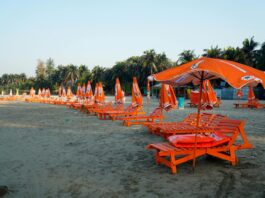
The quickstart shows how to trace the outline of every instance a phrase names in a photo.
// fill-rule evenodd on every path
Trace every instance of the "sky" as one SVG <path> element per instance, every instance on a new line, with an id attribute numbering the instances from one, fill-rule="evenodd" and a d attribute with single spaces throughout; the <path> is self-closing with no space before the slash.
<path id="1" fill-rule="evenodd" d="M 7 73 L 25 73 L 29 76 L 34 76 L 38 58 L 45 61 L 49 58 L 53 59 L 56 65 L 63 64 L 86 65 L 91 69 L 96 65 L 111 67 L 118 61 L 126 60 L 128 57 L 141 55 L 146 50 L 153 49 L 158 53 L 165 53 L 171 60 L 176 61 L 180 53 L 184 50 L 194 50 L 198 55 L 202 53 L 204 49 L 217 45 L 222 48 L 230 46 L 242 46 L 242 41 L 253 36 L 256 41 L 265 43 L 265 28 L 264 24 L 265 18 L 265 1 L 261 0 L 187 0 L 73 0 L 16 0 L 0 0 L 0 75 Z"/>

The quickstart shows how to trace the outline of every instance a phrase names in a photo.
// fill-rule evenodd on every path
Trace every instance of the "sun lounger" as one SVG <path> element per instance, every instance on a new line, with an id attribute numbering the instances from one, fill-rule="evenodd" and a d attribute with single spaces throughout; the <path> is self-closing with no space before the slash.
<path id="1" fill-rule="evenodd" d="M 163 109 L 159 107 L 157 108 L 155 108 L 153 112 L 150 113 L 150 115 L 141 115 L 126 117 L 120 119 L 123 120 L 123 125 L 126 126 L 135 125 L 139 125 L 149 123 L 154 123 L 155 119 L 156 120 L 162 121 L 163 119 L 163 113 L 162 115 Z"/>
<path id="2" fill-rule="evenodd" d="M 97 114 L 97 113 L 102 111 L 105 110 L 110 110 L 114 109 L 112 107 L 112 103 L 111 101 L 105 104 L 98 103 L 94 105 L 94 108 L 87 108 L 87 112 L 91 114 Z"/>
<path id="3" fill-rule="evenodd" d="M 192 127 L 190 126 L 196 126 L 197 124 L 197 113 L 193 113 L 186 117 L 183 121 L 177 122 L 169 122 L 165 123 L 161 122 L 157 123 L 145 124 L 145 125 L 150 133 L 154 134 L 167 138 L 168 136 L 183 132 L 184 133 L 188 132 Z M 227 118 L 228 117 L 218 114 L 216 114 L 204 113 L 200 115 L 200 118 L 199 127 L 212 127 L 216 125 L 220 120 Z"/>
<path id="4" fill-rule="evenodd" d="M 127 117 L 136 115 L 143 114 L 145 113 L 142 108 L 142 107 L 137 106 L 137 107 L 132 106 L 134 105 L 130 105 L 124 110 L 114 110 L 106 111 L 98 113 L 99 120 L 100 119 L 104 119 L 104 120 L 108 119 L 115 120 L 121 117 Z"/>
<path id="5" fill-rule="evenodd" d="M 259 103 L 259 101 L 255 99 L 256 100 L 245 102 L 247 103 L 235 103 L 233 104 L 235 108 L 265 108 L 265 104 L 263 104 Z"/>
<path id="6" fill-rule="evenodd" d="M 225 160 L 229 161 L 232 165 L 236 165 L 237 161 L 236 155 L 236 151 L 242 149 L 249 149 L 253 147 L 248 141 L 244 130 L 244 126 L 245 122 L 240 120 L 232 120 L 226 119 L 220 121 L 217 126 L 208 130 L 210 131 L 199 136 L 197 143 L 195 155 L 194 154 L 194 141 L 195 133 L 201 133 L 201 131 L 193 131 L 193 134 L 183 135 L 177 135 L 169 137 L 174 140 L 174 144 L 168 142 L 162 143 L 149 144 L 146 149 L 152 149 L 156 150 L 155 159 L 157 164 L 163 164 L 171 168 L 172 173 L 177 173 L 177 165 L 184 163 L 193 159 L 194 157 L 197 158 L 204 155 L 209 155 Z M 240 143 L 236 142 L 239 134 L 242 140 Z M 204 139 L 207 138 L 207 140 Z"/>

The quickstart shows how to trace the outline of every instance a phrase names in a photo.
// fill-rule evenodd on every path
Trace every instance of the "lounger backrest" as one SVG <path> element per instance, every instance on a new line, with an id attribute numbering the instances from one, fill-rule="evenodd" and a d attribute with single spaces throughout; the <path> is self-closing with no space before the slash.
<path id="1" fill-rule="evenodd" d="M 223 115 L 217 114 L 213 114 L 213 116 L 209 121 L 207 124 L 207 126 L 214 127 L 219 124 L 219 122 L 225 119 L 228 119 L 228 117 Z"/>
<path id="2" fill-rule="evenodd" d="M 212 118 L 214 115 L 215 114 L 206 113 L 202 113 L 199 118 L 199 126 L 207 126 L 209 122 Z M 189 124 L 193 125 L 197 125 L 197 113 L 193 113 L 191 114 L 183 120 L 183 122 Z"/>
<path id="3" fill-rule="evenodd" d="M 215 126 L 215 131 L 218 133 L 226 134 L 225 135 L 230 137 L 231 139 L 231 140 L 228 146 L 230 146 L 235 143 L 235 141 L 239 133 L 241 133 L 241 136 L 246 134 L 242 134 L 244 133 L 244 128 L 245 122 L 243 120 L 239 120 L 223 119 Z M 244 138 L 243 136 L 242 138 Z"/>
<path id="4" fill-rule="evenodd" d="M 151 112 L 149 116 L 161 116 L 162 114 L 163 109 L 159 107 L 156 108 Z"/>

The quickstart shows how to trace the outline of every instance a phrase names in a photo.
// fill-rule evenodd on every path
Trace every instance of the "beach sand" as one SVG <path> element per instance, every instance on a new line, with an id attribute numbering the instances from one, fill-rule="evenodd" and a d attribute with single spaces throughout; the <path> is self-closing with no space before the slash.
<path id="1" fill-rule="evenodd" d="M 101 121 L 94 116 L 90 116 L 63 106 L 57 106 L 46 104 L 15 102 L 0 102 L 0 185 L 6 185 L 13 191 L 5 197 L 116 197 L 224 197 L 265 197 L 265 109 L 256 110 L 248 109 L 234 109 L 232 104 L 236 101 L 223 101 L 221 108 L 212 112 L 223 114 L 235 119 L 243 119 L 247 121 L 245 129 L 250 141 L 254 145 L 254 149 L 236 152 L 239 160 L 237 166 L 231 166 L 228 162 L 208 157 L 202 157 L 196 161 L 196 168 L 193 174 L 191 162 L 178 166 L 178 173 L 173 175 L 168 167 L 155 165 L 154 151 L 148 151 L 145 147 L 150 143 L 166 141 L 160 137 L 148 133 L 146 129 L 140 126 L 123 127 L 119 121 Z M 166 121 L 181 120 L 190 113 L 197 110 L 193 108 L 186 108 L 182 110 L 176 110 L 166 113 Z M 149 108 L 151 110 L 158 104 L 158 100 L 153 100 Z"/>

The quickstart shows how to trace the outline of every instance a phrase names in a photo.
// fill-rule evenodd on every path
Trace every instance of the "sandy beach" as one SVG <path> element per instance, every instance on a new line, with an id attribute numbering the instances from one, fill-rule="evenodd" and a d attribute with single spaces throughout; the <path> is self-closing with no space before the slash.
<path id="1" fill-rule="evenodd" d="M 191 162 L 178 166 L 178 174 L 171 175 L 170 169 L 162 165 L 156 165 L 154 159 L 154 153 L 144 148 L 150 143 L 166 141 L 160 137 L 149 134 L 146 129 L 140 126 L 123 127 L 119 121 L 101 121 L 97 118 L 66 107 L 46 104 L 18 102 L 0 102 L 0 185 L 7 185 L 12 191 L 5 197 L 135 197 L 265 197 L 265 109 L 234 109 L 232 104 L 236 101 L 223 101 L 223 105 L 212 112 L 219 113 L 235 119 L 243 119 L 247 121 L 245 130 L 255 149 L 238 151 L 237 155 L 239 160 L 237 166 L 231 166 L 228 162 L 217 159 L 203 157 L 199 159 L 194 174 L 192 170 Z M 197 110 L 193 108 L 186 108 L 182 110 L 175 110 L 165 114 L 165 121 L 176 121 L 181 120 L 190 113 Z M 153 109 L 158 104 L 157 100 L 152 100 L 149 110 Z M 146 109 L 148 105 L 144 104 Z"/>

